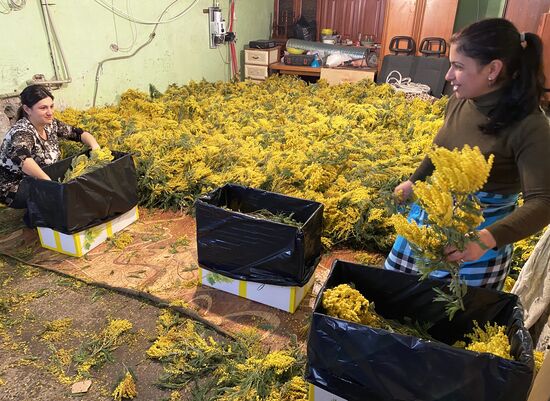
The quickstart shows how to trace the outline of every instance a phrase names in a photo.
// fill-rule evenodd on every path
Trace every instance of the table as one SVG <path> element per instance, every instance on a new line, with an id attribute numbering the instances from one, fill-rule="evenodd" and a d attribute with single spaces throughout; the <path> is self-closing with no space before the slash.
<path id="1" fill-rule="evenodd" d="M 376 70 L 375 68 L 328 68 L 304 66 L 287 65 L 281 62 L 270 65 L 269 67 L 272 71 L 284 74 L 307 76 L 319 77 L 326 80 L 331 85 L 347 82 L 355 82 L 364 79 L 374 80 L 374 77 Z"/>
<path id="2" fill-rule="evenodd" d="M 293 65 L 287 65 L 283 63 L 278 62 L 270 65 L 269 68 L 272 70 L 281 74 L 298 75 L 309 76 L 313 76 L 320 77 L 321 71 L 320 67 L 301 66 Z"/>

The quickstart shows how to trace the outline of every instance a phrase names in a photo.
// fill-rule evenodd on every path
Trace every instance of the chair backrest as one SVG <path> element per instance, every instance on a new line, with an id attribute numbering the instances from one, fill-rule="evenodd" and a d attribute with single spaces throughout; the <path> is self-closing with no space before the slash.
<path id="1" fill-rule="evenodd" d="M 415 70 L 411 78 L 413 82 L 428 85 L 431 89 L 431 95 L 438 98 L 442 96 L 446 81 L 445 76 L 450 66 L 449 58 L 444 57 L 416 57 L 416 61 Z"/>
<path id="2" fill-rule="evenodd" d="M 450 66 L 449 58 L 446 56 L 447 46 L 446 42 L 443 38 L 431 37 L 424 38 L 421 42 L 420 49 L 421 56 L 416 56 L 410 51 L 415 48 L 414 39 L 407 37 L 398 36 L 391 39 L 389 49 L 396 54 L 386 55 L 383 60 L 381 70 L 377 77 L 376 82 L 380 84 L 385 83 L 389 74 L 394 70 L 399 72 L 403 78 L 410 77 L 412 82 L 428 85 L 431 89 L 431 95 L 435 97 L 442 97 L 446 85 L 445 76 Z M 403 49 L 399 44 L 406 43 L 407 47 Z"/>
<path id="3" fill-rule="evenodd" d="M 427 56 L 438 56 L 436 57 L 446 56 L 447 44 L 444 38 L 436 37 L 427 37 L 422 40 L 420 44 L 419 51 L 422 55 Z"/>
<path id="4" fill-rule="evenodd" d="M 393 52 L 395 55 L 402 54 L 414 56 L 416 51 L 416 43 L 412 37 L 408 36 L 394 36 L 390 41 L 389 46 L 389 50 Z M 403 43 L 405 43 L 405 47 L 401 47 Z"/>
<path id="5" fill-rule="evenodd" d="M 389 46 L 389 50 L 394 53 L 385 56 L 382 61 L 382 66 L 379 74 L 377 74 L 376 82 L 380 84 L 385 83 L 388 76 L 394 70 L 399 71 L 403 77 L 410 77 L 414 68 L 415 59 L 414 55 L 416 50 L 416 44 L 413 38 L 409 36 L 395 36 L 390 41 Z"/>
<path id="6" fill-rule="evenodd" d="M 417 57 L 417 62 L 415 67 L 415 71 L 412 77 L 413 82 L 421 83 L 430 86 L 432 96 L 441 97 L 446 83 L 445 76 L 450 66 L 449 58 L 446 56 L 447 44 L 444 38 L 436 37 L 425 37 L 421 42 L 419 50 L 422 56 Z"/>
<path id="7" fill-rule="evenodd" d="M 379 84 L 385 83 L 388 76 L 393 70 L 397 71 L 404 77 L 412 77 L 415 67 L 417 57 L 413 56 L 386 55 L 383 60 L 381 69 L 379 74 L 377 74 L 376 82 Z"/>

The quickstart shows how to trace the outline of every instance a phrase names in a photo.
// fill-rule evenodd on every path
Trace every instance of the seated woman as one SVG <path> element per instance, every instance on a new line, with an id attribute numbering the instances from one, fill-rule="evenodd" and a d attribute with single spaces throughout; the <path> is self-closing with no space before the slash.
<path id="1" fill-rule="evenodd" d="M 49 176 L 41 168 L 59 161 L 61 154 L 59 144 L 59 138 L 68 139 L 81 142 L 93 149 L 99 148 L 97 141 L 90 133 L 64 123 L 54 118 L 54 97 L 48 89 L 41 85 L 30 85 L 23 90 L 20 95 L 22 105 L 19 109 L 16 122 L 6 134 L 0 148 L 0 202 L 10 207 L 19 209 L 26 208 L 26 202 L 28 195 L 28 189 L 19 185 L 26 174 L 41 179 L 50 180 Z"/>

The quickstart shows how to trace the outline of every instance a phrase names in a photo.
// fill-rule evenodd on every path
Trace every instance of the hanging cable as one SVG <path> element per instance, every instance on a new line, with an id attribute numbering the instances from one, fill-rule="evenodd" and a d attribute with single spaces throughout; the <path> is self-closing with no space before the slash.
<path id="1" fill-rule="evenodd" d="M 431 88 L 427 85 L 419 83 L 413 83 L 410 77 L 403 78 L 400 72 L 396 70 L 392 70 L 388 75 L 386 79 L 386 83 L 390 84 L 395 90 L 413 94 L 428 94 L 431 92 Z"/>
<path id="2" fill-rule="evenodd" d="M 220 46 L 217 46 L 217 48 L 219 52 L 220 57 L 222 61 L 225 65 L 230 65 L 230 61 L 226 60 L 223 55 L 221 51 Z"/>
<path id="3" fill-rule="evenodd" d="M 122 47 L 119 45 L 119 41 L 117 25 L 116 20 L 116 14 L 112 13 L 114 31 L 115 33 L 115 42 L 111 44 L 111 50 L 118 52 L 122 52 L 124 53 L 128 52 L 132 50 L 137 40 L 137 28 L 135 27 L 136 23 L 128 21 L 132 38 L 131 43 L 129 46 Z M 126 8 L 128 15 L 131 15 L 130 0 L 126 0 Z M 113 6 L 114 8 L 114 0 L 111 0 Z"/>
<path id="4" fill-rule="evenodd" d="M 18 11 L 22 10 L 25 6 L 26 4 L 26 0 L 5 0 L 5 5 L 3 0 L 1 4 L 5 11 L 0 11 L 0 13 L 4 14 L 8 14 L 12 11 Z"/>
<path id="5" fill-rule="evenodd" d="M 95 79 L 94 93 L 93 98 L 92 107 L 95 107 L 98 89 L 99 83 L 100 72 L 102 71 L 103 64 L 107 62 L 125 59 L 129 59 L 135 55 L 142 49 L 151 43 L 154 38 L 156 34 L 156 30 L 158 27 L 162 18 L 167 11 L 179 0 L 175 0 L 167 6 L 160 15 L 156 24 L 155 25 L 146 42 L 139 46 L 135 51 L 128 55 L 108 58 L 101 61 L 98 64 L 96 72 Z"/>
<path id="6" fill-rule="evenodd" d="M 161 15 L 157 21 L 149 21 L 137 19 L 134 18 L 128 14 L 107 3 L 106 0 L 94 0 L 96 3 L 122 18 L 135 23 L 145 25 L 153 25 L 164 24 L 172 22 L 184 16 L 191 8 L 197 4 L 199 0 L 195 0 L 188 6 L 184 10 L 172 17 L 161 22 L 161 18 L 164 13 L 164 11 Z"/>

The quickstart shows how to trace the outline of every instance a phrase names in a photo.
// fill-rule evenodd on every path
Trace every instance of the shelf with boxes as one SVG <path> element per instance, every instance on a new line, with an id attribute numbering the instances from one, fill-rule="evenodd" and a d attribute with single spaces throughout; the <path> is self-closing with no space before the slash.
<path id="1" fill-rule="evenodd" d="M 248 79 L 258 81 L 264 81 L 270 74 L 270 65 L 277 63 L 280 58 L 280 53 L 281 49 L 280 46 L 263 49 L 257 48 L 245 48 L 245 60 L 244 71 L 245 79 Z"/>

